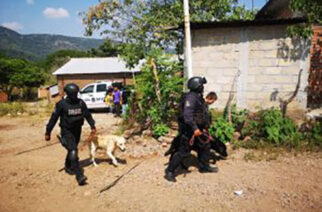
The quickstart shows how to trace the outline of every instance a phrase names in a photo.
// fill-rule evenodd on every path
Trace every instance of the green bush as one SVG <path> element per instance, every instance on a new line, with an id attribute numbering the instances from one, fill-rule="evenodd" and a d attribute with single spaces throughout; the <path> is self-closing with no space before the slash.
<path id="1" fill-rule="evenodd" d="M 245 109 L 239 110 L 238 112 L 236 104 L 233 104 L 231 108 L 231 118 L 232 124 L 235 130 L 237 131 L 241 131 L 243 127 L 247 117 L 248 111 Z M 225 108 L 224 113 L 224 115 L 223 113 L 225 119 L 228 120 L 228 112 L 227 108 Z"/>
<path id="2" fill-rule="evenodd" d="M 321 121 L 319 122 L 315 122 L 313 123 L 310 131 L 306 133 L 306 138 L 308 141 L 310 146 L 313 146 L 322 148 L 322 123 Z"/>
<path id="3" fill-rule="evenodd" d="M 299 149 L 305 150 L 303 149 L 320 150 L 322 147 L 322 122 L 306 123 L 307 129 L 300 132 L 299 130 L 289 117 L 283 117 L 281 111 L 275 108 L 269 108 L 271 109 L 261 110 L 254 114 L 249 114 L 245 122 L 245 125 L 241 132 L 241 138 L 244 138 L 250 135 L 251 139 L 250 141 L 238 142 L 237 140 L 234 144 L 235 147 L 254 148 L 281 147 L 285 147 Z"/>
<path id="4" fill-rule="evenodd" d="M 17 115 L 19 113 L 23 113 L 24 111 L 23 105 L 21 103 L 17 102 L 12 102 L 14 103 L 0 103 L 0 116 L 7 115 L 5 114 Z"/>
<path id="5" fill-rule="evenodd" d="M 158 138 L 158 137 L 166 135 L 169 131 L 170 128 L 165 124 L 158 124 L 154 126 L 153 127 L 153 133 L 154 137 Z"/>
<path id="6" fill-rule="evenodd" d="M 315 122 L 312 127 L 312 139 L 313 139 L 320 142 L 321 144 L 322 142 L 322 122 Z"/>
<path id="7" fill-rule="evenodd" d="M 223 116 L 223 112 L 221 111 L 216 110 L 213 108 L 210 109 L 210 115 L 211 113 L 212 120 L 216 120 L 221 117 Z"/>
<path id="8" fill-rule="evenodd" d="M 213 139 L 219 140 L 225 143 L 230 141 L 232 138 L 234 131 L 235 131 L 232 125 L 225 119 L 221 117 L 222 118 L 219 118 L 215 121 L 214 121 L 209 130 L 210 134 L 215 138 Z"/>
<path id="9" fill-rule="evenodd" d="M 261 137 L 262 133 L 261 124 L 258 116 L 254 116 L 252 117 L 248 117 L 248 120 L 247 118 L 246 123 L 241 132 L 241 137 L 244 138 L 247 136 L 249 136 L 253 139 L 255 140 L 259 140 Z"/>
<path id="10" fill-rule="evenodd" d="M 286 117 L 284 118 L 280 110 L 275 108 L 269 108 L 271 109 L 263 110 L 259 111 L 257 114 L 250 117 L 248 119 L 246 122 L 246 126 L 242 129 L 242 137 L 250 136 L 252 139 L 257 140 L 263 139 L 263 140 L 276 145 L 284 145 L 292 147 L 297 147 L 300 145 L 300 141 L 302 136 L 296 127 L 292 120 Z"/>
<path id="11" fill-rule="evenodd" d="M 293 146 L 295 142 L 299 140 L 301 136 L 296 127 L 294 123 L 288 118 L 287 117 L 283 118 L 281 111 L 277 109 L 272 108 L 274 109 L 265 110 L 262 115 L 263 119 L 262 126 L 264 130 L 263 129 L 264 135 L 262 136 L 268 140 L 268 141 L 278 145 L 282 143 L 286 144 L 290 144 Z"/>
<path id="12" fill-rule="evenodd" d="M 142 72 L 137 77 L 135 81 L 134 88 L 135 92 L 130 96 L 131 114 L 131 119 L 146 127 L 151 127 L 156 131 L 156 135 L 162 134 L 165 127 L 160 127 L 166 125 L 171 121 L 176 120 L 178 109 L 178 103 L 183 91 L 183 83 L 184 79 L 182 75 L 183 66 L 182 62 L 174 61 L 170 56 L 165 54 L 161 49 L 152 48 L 150 52 L 147 53 L 146 62 L 142 68 Z"/>

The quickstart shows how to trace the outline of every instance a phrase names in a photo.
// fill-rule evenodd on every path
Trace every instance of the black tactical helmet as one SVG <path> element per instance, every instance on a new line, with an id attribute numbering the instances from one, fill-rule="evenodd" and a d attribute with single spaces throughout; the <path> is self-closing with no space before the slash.
<path id="1" fill-rule="evenodd" d="M 64 90 L 67 95 L 67 97 L 73 100 L 77 99 L 78 91 L 79 93 L 79 88 L 76 84 L 72 83 L 67 84 L 64 88 Z"/>
<path id="2" fill-rule="evenodd" d="M 193 77 L 188 80 L 188 85 L 187 83 L 188 89 L 190 89 L 192 91 L 197 91 L 202 92 L 203 89 L 203 85 L 207 83 L 207 81 L 205 77 L 201 77 L 197 76 L 198 77 Z"/>

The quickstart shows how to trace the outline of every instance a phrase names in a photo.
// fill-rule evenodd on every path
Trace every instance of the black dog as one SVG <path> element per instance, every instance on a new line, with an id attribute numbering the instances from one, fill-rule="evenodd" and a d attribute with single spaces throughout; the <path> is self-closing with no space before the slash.
<path id="1" fill-rule="evenodd" d="M 217 152 L 220 156 L 225 157 L 229 156 L 228 155 L 227 152 L 227 148 L 225 144 L 219 140 L 210 140 L 211 148 L 212 149 Z M 179 133 L 173 140 L 169 149 L 165 152 L 164 156 L 166 156 L 170 155 L 170 161 L 174 153 L 178 150 L 180 143 L 181 136 Z M 196 150 L 195 148 L 192 149 Z"/>
<path id="2" fill-rule="evenodd" d="M 227 157 L 228 156 L 227 152 L 227 148 L 226 146 L 222 141 L 218 140 L 212 140 L 210 141 L 211 143 L 211 149 L 215 150 L 219 155 L 223 157 Z"/>

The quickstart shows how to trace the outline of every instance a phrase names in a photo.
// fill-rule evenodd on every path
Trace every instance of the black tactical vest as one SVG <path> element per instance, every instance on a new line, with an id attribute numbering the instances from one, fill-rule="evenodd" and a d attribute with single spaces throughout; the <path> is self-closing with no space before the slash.
<path id="1" fill-rule="evenodd" d="M 194 119 L 199 127 L 201 128 L 205 128 L 207 125 L 207 112 L 205 106 L 205 102 L 203 98 L 201 97 L 197 99 L 199 100 L 197 107 L 195 109 Z"/>
<path id="2" fill-rule="evenodd" d="M 61 125 L 64 127 L 71 128 L 79 126 L 82 126 L 84 122 L 84 113 L 82 105 L 83 103 L 82 101 L 78 101 L 80 102 L 76 104 L 72 104 L 65 100 L 63 100 L 63 113 L 61 121 Z"/>

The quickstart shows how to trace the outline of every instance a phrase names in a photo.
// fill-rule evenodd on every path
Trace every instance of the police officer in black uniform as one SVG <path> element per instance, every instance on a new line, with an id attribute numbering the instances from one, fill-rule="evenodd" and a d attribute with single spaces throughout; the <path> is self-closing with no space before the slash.
<path id="1" fill-rule="evenodd" d="M 67 155 L 65 161 L 65 171 L 69 174 L 76 174 L 76 179 L 79 185 L 85 185 L 87 179 L 84 175 L 79 165 L 79 161 L 77 147 L 80 140 L 82 126 L 85 117 L 91 128 L 91 134 L 95 134 L 96 130 L 95 126 L 95 122 L 84 101 L 77 97 L 79 91 L 79 87 L 73 83 L 65 85 L 64 90 L 67 95 L 67 98 L 63 99 L 56 104 L 56 107 L 46 127 L 45 140 L 49 142 L 51 132 L 60 116 L 61 138 L 61 144 L 65 147 L 67 151 Z"/>
<path id="2" fill-rule="evenodd" d="M 182 163 L 183 159 L 190 155 L 191 150 L 196 147 L 198 153 L 199 169 L 200 172 L 217 172 L 218 169 L 209 166 L 210 152 L 210 143 L 203 143 L 199 136 L 203 136 L 202 131 L 207 127 L 208 123 L 206 113 L 205 102 L 202 95 L 203 95 L 204 85 L 207 82 L 205 78 L 201 77 L 193 77 L 188 80 L 188 89 L 190 90 L 185 97 L 183 109 L 183 121 L 184 123 L 181 127 L 181 136 L 179 149 L 174 154 L 170 159 L 169 165 L 165 171 L 165 178 L 169 181 L 175 182 L 176 181 L 174 173 L 175 169 Z"/>

